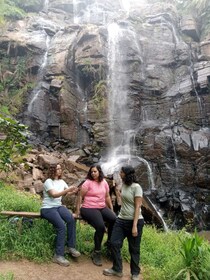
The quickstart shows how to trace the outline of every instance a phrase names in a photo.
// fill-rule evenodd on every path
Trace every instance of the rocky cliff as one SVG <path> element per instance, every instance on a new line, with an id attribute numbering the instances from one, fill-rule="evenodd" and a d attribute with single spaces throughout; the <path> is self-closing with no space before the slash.
<path id="1" fill-rule="evenodd" d="M 50 0 L 44 2 L 38 13 L 29 14 L 25 19 L 8 23 L 0 37 L 1 59 L 9 59 L 8 69 L 4 65 L 4 77 L 12 78 L 16 75 L 17 65 L 24 59 L 25 80 L 20 89 L 30 83 L 22 96 L 24 104 L 18 111 L 18 117 L 32 130 L 34 143 L 41 143 L 47 147 L 60 148 L 83 148 L 83 156 L 79 160 L 86 163 L 98 162 L 103 163 L 108 173 L 113 172 L 113 168 L 129 162 L 135 165 L 141 185 L 155 203 L 164 211 L 165 219 L 170 221 L 177 227 L 181 227 L 190 221 L 201 228 L 210 228 L 210 219 L 208 214 L 210 207 L 210 155 L 209 151 L 210 131 L 210 32 L 204 32 L 192 14 L 182 16 L 173 5 L 160 2 L 150 4 L 146 1 L 130 1 L 130 6 L 125 5 L 124 1 L 80 0 Z"/>

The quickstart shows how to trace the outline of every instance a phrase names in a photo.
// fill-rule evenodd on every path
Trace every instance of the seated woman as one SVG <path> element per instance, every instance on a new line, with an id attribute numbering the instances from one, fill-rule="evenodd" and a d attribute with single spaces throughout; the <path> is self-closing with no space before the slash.
<path id="1" fill-rule="evenodd" d="M 86 220 L 89 224 L 95 228 L 94 241 L 94 250 L 91 256 L 94 264 L 98 266 L 102 266 L 101 253 L 101 246 L 104 235 L 106 229 L 105 222 L 108 228 L 108 236 L 107 245 L 109 244 L 110 236 L 111 238 L 112 229 L 116 219 L 116 215 L 113 211 L 113 208 L 109 192 L 109 186 L 104 177 L 101 167 L 98 165 L 94 165 L 90 167 L 87 175 L 86 180 L 81 187 L 80 194 L 80 199 L 78 199 L 77 214 L 81 213 L 80 214 L 84 220 Z"/>
<path id="2" fill-rule="evenodd" d="M 61 202 L 62 196 L 67 195 L 72 195 L 78 192 L 78 188 L 74 187 L 69 187 L 63 179 L 61 179 L 62 175 L 62 169 L 60 164 L 54 164 L 49 167 L 48 178 L 44 183 L 44 189 L 43 193 L 44 197 L 42 206 L 41 211 L 41 217 L 49 221 L 53 225 L 56 230 L 57 235 L 56 236 L 55 254 L 53 260 L 53 262 L 57 263 L 63 266 L 69 266 L 69 261 L 64 258 L 65 241 L 66 231 L 66 225 L 67 227 L 67 252 L 71 254 L 74 257 L 79 257 L 80 253 L 75 249 L 76 237 L 76 224 L 74 218 L 72 214 Z"/>

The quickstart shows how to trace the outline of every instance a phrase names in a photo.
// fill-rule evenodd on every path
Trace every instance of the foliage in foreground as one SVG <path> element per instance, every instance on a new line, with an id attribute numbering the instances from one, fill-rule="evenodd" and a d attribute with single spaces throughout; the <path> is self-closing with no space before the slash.
<path id="1" fill-rule="evenodd" d="M 0 274 L 0 280 L 14 280 L 14 276 L 13 273 L 8 272 L 7 274 Z"/>
<path id="2" fill-rule="evenodd" d="M 14 162 L 14 157 L 17 157 L 17 155 L 24 155 L 29 147 L 28 143 L 27 132 L 28 134 L 27 128 L 25 125 L 21 124 L 15 120 L 10 118 L 3 117 L 0 113 L 0 133 L 3 137 L 0 141 L 0 170 L 7 170 Z"/>
<path id="3" fill-rule="evenodd" d="M 174 232 L 176 231 L 161 232 L 154 228 L 149 227 L 145 227 L 142 240 L 141 253 L 141 261 L 144 273 L 144 280 L 170 280 L 174 279 L 181 280 L 190 280 L 194 279 L 205 280 L 210 279 L 210 245 L 195 232 L 194 234 L 190 234 L 184 231 Z M 197 278 L 186 278 L 190 271 L 191 275 L 197 275 Z"/>
<path id="4" fill-rule="evenodd" d="M 198 280 L 205 280 L 210 279 L 210 245 L 201 238 L 196 232 L 193 234 L 186 233 L 185 231 L 173 232 L 162 232 L 150 226 L 145 226 L 142 239 L 141 248 L 141 263 L 144 280 Z M 24 258 L 38 262 L 50 262 L 54 253 L 54 245 L 55 233 L 53 227 L 45 220 L 40 219 L 28 220 L 22 220 L 12 218 L 8 219 L 1 217 L 0 228 L 0 259 L 17 259 Z M 5 187 L 0 189 L 0 210 L 29 211 L 39 211 L 41 203 L 40 198 L 31 194 L 19 192 L 12 188 Z M 77 223 L 77 248 L 85 255 L 89 256 L 93 248 L 93 238 L 94 232 L 93 228 L 79 220 Z M 123 260 L 129 261 L 129 256 L 127 242 L 125 240 L 122 252 Z M 1 278 L 5 280 L 10 280 L 10 278 Z M 105 249 L 102 250 L 105 258 Z M 104 243 L 107 237 L 105 236 Z"/>

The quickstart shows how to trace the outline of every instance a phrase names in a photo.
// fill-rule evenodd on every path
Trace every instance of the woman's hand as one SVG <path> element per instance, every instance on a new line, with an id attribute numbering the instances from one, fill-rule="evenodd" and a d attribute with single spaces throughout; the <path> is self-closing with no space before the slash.
<path id="1" fill-rule="evenodd" d="M 72 214 L 74 218 L 80 218 L 80 213 L 79 213 L 76 212 Z"/>
<path id="2" fill-rule="evenodd" d="M 78 188 L 74 186 L 72 186 L 67 189 L 67 194 L 71 195 L 72 194 L 76 194 L 78 192 Z"/>
<path id="3" fill-rule="evenodd" d="M 132 236 L 135 237 L 138 235 L 138 231 L 137 226 L 133 225 L 132 230 Z"/>

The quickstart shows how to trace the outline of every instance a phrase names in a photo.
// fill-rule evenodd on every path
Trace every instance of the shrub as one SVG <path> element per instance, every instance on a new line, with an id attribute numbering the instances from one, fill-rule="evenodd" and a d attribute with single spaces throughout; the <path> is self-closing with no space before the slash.
<path id="1" fill-rule="evenodd" d="M 210 247 L 208 243 L 203 240 L 199 241 L 200 240 L 198 234 L 196 237 L 187 233 L 183 230 L 178 232 L 172 231 L 166 232 L 162 232 L 154 228 L 146 226 L 144 229 L 142 240 L 141 249 L 141 263 L 144 269 L 144 280 L 168 280 L 175 279 L 179 273 L 178 279 L 188 279 L 183 277 L 188 267 L 188 263 L 183 261 L 183 257 L 186 253 L 186 258 L 188 261 L 191 253 L 193 271 L 198 275 L 198 279 L 203 280 L 210 279 L 208 275 L 207 271 L 210 271 L 209 267 L 210 259 Z M 201 243 L 197 243 L 194 248 L 196 252 L 192 252 L 188 249 L 186 249 L 186 243 L 188 239 L 196 239 Z M 198 255 L 203 256 L 202 262 Z"/>
<path id="2" fill-rule="evenodd" d="M 0 141 L 0 170 L 6 170 L 13 164 L 13 160 L 14 156 L 20 155 L 24 155 L 29 147 L 28 143 L 27 134 L 28 133 L 27 128 L 25 125 L 19 123 L 15 120 L 10 118 L 6 118 L 0 114 L 0 133 L 1 133 L 3 137 Z"/>
<path id="3" fill-rule="evenodd" d="M 197 231 L 195 231 L 193 235 L 188 236 L 183 239 L 181 239 L 181 247 L 180 252 L 182 256 L 183 260 L 183 266 L 177 275 L 175 279 L 183 279 L 206 280 L 210 279 L 210 259 L 209 252 L 210 254 L 210 249 L 206 247 L 204 241 L 203 243 L 203 238 L 198 235 Z"/>

